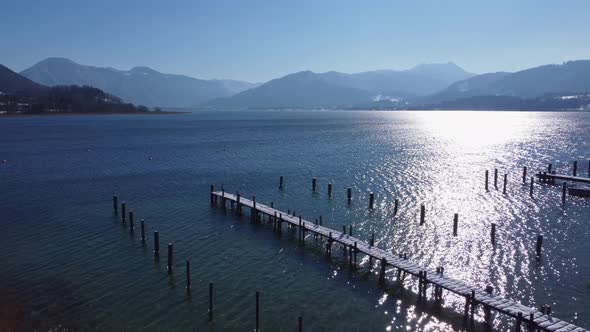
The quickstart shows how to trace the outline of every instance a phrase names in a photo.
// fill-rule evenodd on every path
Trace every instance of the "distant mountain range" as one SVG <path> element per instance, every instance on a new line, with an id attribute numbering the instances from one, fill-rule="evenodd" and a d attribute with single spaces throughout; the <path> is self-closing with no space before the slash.
<path id="1" fill-rule="evenodd" d="M 48 87 L 34 82 L 0 64 L 0 115 L 25 114 L 46 114 L 69 113 L 146 113 L 150 110 L 143 106 L 136 106 L 129 103 L 125 103 L 119 98 L 94 87 L 77 85 Z"/>
<path id="2" fill-rule="evenodd" d="M 227 97 L 258 85 L 254 83 L 229 80 L 202 80 L 180 75 L 164 74 L 147 67 L 136 67 L 126 71 L 109 68 L 97 67 L 77 64 L 71 60 L 63 58 L 48 58 L 21 72 L 22 75 L 36 82 L 47 86 L 68 85 L 92 86 L 117 96 L 128 102 L 149 106 L 174 107 L 189 107 L 197 105 L 214 98 Z"/>
<path id="3" fill-rule="evenodd" d="M 403 109 L 450 107 L 454 105 L 467 108 L 472 104 L 476 108 L 485 105 L 505 105 L 509 102 L 512 108 L 526 104 L 547 105 L 543 97 L 555 98 L 561 95 L 587 95 L 590 90 L 590 60 L 572 61 L 557 65 L 545 65 L 512 73 L 506 72 L 487 73 L 479 75 L 470 73 L 453 63 L 423 64 L 407 70 L 380 70 L 348 74 L 334 71 L 322 73 L 304 71 L 291 74 L 261 84 L 230 80 L 202 80 L 180 75 L 163 74 L 147 67 L 136 67 L 128 71 L 80 65 L 70 60 L 61 58 L 49 58 L 20 73 L 36 83 L 50 86 L 63 85 L 87 85 L 99 88 L 128 102 L 150 106 L 217 109 L 348 108 L 357 109 L 376 108 Z M 35 87 L 22 82 L 9 88 L 15 90 Z"/>

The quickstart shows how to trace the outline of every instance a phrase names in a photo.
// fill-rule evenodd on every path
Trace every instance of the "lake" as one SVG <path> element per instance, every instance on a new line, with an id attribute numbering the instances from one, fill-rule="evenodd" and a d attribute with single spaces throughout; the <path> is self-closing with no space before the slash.
<path id="1" fill-rule="evenodd" d="M 0 127 L 0 175 L 1 190 L 0 315 L 4 329 L 75 331 L 143 330 L 148 331 L 254 331 L 255 290 L 260 290 L 261 331 L 296 331 L 298 315 L 303 315 L 305 331 L 463 331 L 472 329 L 462 318 L 464 299 L 445 293 L 442 308 L 431 302 L 417 306 L 417 282 L 408 276 L 403 283 L 389 282 L 386 290 L 378 287 L 378 266 L 372 270 L 363 256 L 358 270 L 350 270 L 342 251 L 335 247 L 331 261 L 311 237 L 303 248 L 297 244 L 296 233 L 277 236 L 268 225 L 254 224 L 209 206 L 209 184 L 239 193 L 284 210 L 294 210 L 310 221 L 322 215 L 324 224 L 338 230 L 352 224 L 354 234 L 366 240 L 375 232 L 376 245 L 431 268 L 444 265 L 446 274 L 483 288 L 492 284 L 495 293 L 531 306 L 551 305 L 554 316 L 590 328 L 590 199 L 568 197 L 565 208 L 561 204 L 561 186 L 537 183 L 531 199 L 528 184 L 534 171 L 545 170 L 550 161 L 559 173 L 571 173 L 572 160 L 579 160 L 578 173 L 588 177 L 590 113 L 483 112 L 250 111 L 164 115 L 125 115 L 0 118 Z M 137 222 L 145 218 L 148 240 L 143 246 L 138 228 L 131 234 L 111 210 L 113 193 L 133 211 Z M 166 272 L 166 243 L 174 242 L 175 270 L 171 277 Z M 207 323 L 208 282 L 214 282 L 214 323 Z M 192 296 L 185 294 L 184 260 L 192 261 Z M 159 230 L 163 255 L 157 261 L 153 257 L 152 231 Z M 494 314 L 493 330 L 509 330 L 515 321 Z M 542 258 L 535 258 L 536 235 L 544 235 Z M 452 235 L 453 215 L 459 213 L 458 237 Z M 496 245 L 490 244 L 491 223 L 497 224 Z M 484 189 L 484 170 L 490 170 L 490 191 Z M 418 224 L 421 203 L 426 208 L 425 225 Z M 369 192 L 375 193 L 375 210 L 368 210 Z M 493 185 L 493 168 L 499 169 L 498 190 Z M 522 166 L 529 167 L 527 184 L 522 184 Z M 352 205 L 346 203 L 346 187 L 352 187 Z M 508 174 L 507 194 L 502 193 L 503 174 Z M 285 176 L 285 189 L 278 190 L 279 176 Z M 311 178 L 317 178 L 318 192 L 311 191 Z M 334 197 L 327 196 L 327 183 L 333 183 Z M 400 202 L 398 215 L 393 214 L 394 199 Z M 484 323 L 476 323 L 472 330 L 485 331 Z M 483 321 L 483 312 L 478 312 L 477 321 Z"/>

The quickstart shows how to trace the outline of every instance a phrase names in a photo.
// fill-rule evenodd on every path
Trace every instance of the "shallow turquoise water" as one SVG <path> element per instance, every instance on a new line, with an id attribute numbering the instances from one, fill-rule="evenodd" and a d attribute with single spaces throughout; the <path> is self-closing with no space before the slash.
<path id="1" fill-rule="evenodd" d="M 590 283 L 589 234 L 590 200 L 569 197 L 565 209 L 560 205 L 561 186 L 538 184 L 531 200 L 521 180 L 522 166 L 541 171 L 550 162 L 562 173 L 571 172 L 571 161 L 579 159 L 579 174 L 588 175 L 590 113 L 429 112 L 233 112 L 151 116 L 81 116 L 12 118 L 0 119 L 0 159 L 8 161 L 0 166 L 2 222 L 0 261 L 0 302 L 19 304 L 19 314 L 2 314 L 4 328 L 14 323 L 41 330 L 129 330 L 242 331 L 254 329 L 254 293 L 260 289 L 262 331 L 295 331 L 298 315 L 304 315 L 305 331 L 354 331 L 409 330 L 434 331 L 487 330 L 483 324 L 467 325 L 461 317 L 463 300 L 445 293 L 442 308 L 431 303 L 416 306 L 417 283 L 408 277 L 402 284 L 391 282 L 386 290 L 378 289 L 376 271 L 369 270 L 366 259 L 358 271 L 350 271 L 339 249 L 329 261 L 311 238 L 305 247 L 297 246 L 296 235 L 279 237 L 267 226 L 254 225 L 209 207 L 209 184 L 221 185 L 285 210 L 290 209 L 310 220 L 322 214 L 325 224 L 337 229 L 353 224 L 355 234 L 367 239 L 375 231 L 378 246 L 410 257 L 428 267 L 445 266 L 445 273 L 483 288 L 493 284 L 496 292 L 531 306 L 552 305 L 554 316 L 590 327 Z M 112 214 L 112 196 L 115 192 L 139 218 L 145 218 L 149 236 L 145 247 L 140 242 L 138 228 L 132 235 Z M 165 252 L 158 262 L 153 259 L 152 231 L 159 230 L 163 252 L 167 242 L 174 242 L 176 270 L 171 278 L 166 274 Z M 500 169 L 499 190 L 484 191 L 484 170 Z M 207 283 L 215 284 L 215 320 L 207 324 Z M 193 292 L 188 298 L 184 288 L 184 260 L 192 260 Z M 545 235 L 542 259 L 535 259 L 534 246 L 537 234 Z M 493 330 L 509 330 L 514 322 L 496 315 Z M 453 213 L 459 213 L 459 235 L 452 237 Z M 498 225 L 496 245 L 489 243 L 491 222 Z M 420 204 L 426 205 L 426 224 L 418 226 Z M 376 210 L 367 210 L 369 191 L 376 194 Z M 508 194 L 501 193 L 502 174 L 509 174 Z M 346 204 L 346 187 L 353 187 L 353 204 Z M 334 197 L 326 197 L 327 182 L 334 183 Z M 400 199 L 399 215 L 393 216 L 393 199 Z M 311 177 L 318 178 L 318 193 L 311 192 Z M 285 176 L 285 191 L 278 191 L 278 178 Z"/>

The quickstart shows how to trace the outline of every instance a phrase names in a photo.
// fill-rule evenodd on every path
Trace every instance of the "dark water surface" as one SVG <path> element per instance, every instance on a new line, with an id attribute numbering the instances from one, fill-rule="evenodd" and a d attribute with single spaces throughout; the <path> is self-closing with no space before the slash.
<path id="1" fill-rule="evenodd" d="M 268 226 L 256 225 L 210 208 L 208 190 L 211 183 L 264 202 L 273 201 L 280 210 L 294 209 L 309 220 L 323 214 L 324 224 L 337 229 L 353 224 L 354 234 L 367 239 L 375 231 L 378 246 L 396 253 L 407 252 L 410 258 L 430 268 L 443 265 L 446 274 L 482 287 L 493 284 L 496 293 L 532 306 L 551 304 L 555 316 L 589 328 L 590 322 L 590 200 L 569 197 L 565 210 L 560 204 L 560 185 L 537 184 L 533 199 L 521 179 L 521 169 L 542 170 L 550 161 L 559 172 L 571 172 L 571 160 L 580 159 L 579 173 L 588 176 L 590 114 L 575 113 L 438 112 L 293 112 L 208 113 L 152 116 L 130 115 L 6 118 L 0 120 L 0 162 L 0 267 L 0 329 L 107 331 L 252 331 L 254 327 L 254 293 L 261 290 L 261 331 L 296 331 L 297 317 L 302 313 L 306 331 L 485 331 L 483 324 L 466 325 L 461 317 L 463 299 L 445 293 L 442 308 L 431 303 L 416 305 L 416 282 L 408 277 L 402 284 L 391 282 L 386 290 L 377 288 L 377 271 L 371 271 L 365 258 L 357 271 L 350 271 L 339 249 L 330 262 L 310 237 L 305 247 L 298 246 L 294 236 L 274 234 Z M 146 219 L 148 243 L 142 246 L 138 228 L 132 234 L 113 216 L 111 197 L 116 192 L 137 217 Z M 484 191 L 484 170 L 500 169 L 499 190 Z M 215 283 L 215 315 L 213 324 L 207 324 L 207 290 L 210 280 Z M 166 243 L 174 242 L 176 270 L 171 278 L 166 274 Z M 192 260 L 193 296 L 185 296 L 184 260 Z M 159 230 L 164 254 L 158 262 L 153 259 L 152 231 Z M 496 315 L 492 330 L 511 330 L 514 322 Z M 544 234 L 543 258 L 534 258 L 536 234 Z M 493 247 L 489 238 L 491 223 L 497 223 L 497 243 Z M 453 213 L 459 213 L 459 235 L 452 237 Z M 376 210 L 366 210 L 370 191 L 376 194 Z M 426 224 L 418 226 L 420 204 L 426 205 Z M 509 174 L 508 194 L 501 193 L 502 174 Z M 353 187 L 353 204 L 346 205 L 346 187 Z M 399 215 L 393 217 L 393 199 L 400 199 Z M 334 198 L 326 197 L 327 182 L 334 184 Z M 318 178 L 318 193 L 311 192 L 311 177 Z M 278 191 L 278 178 L 285 176 L 285 191 Z"/>

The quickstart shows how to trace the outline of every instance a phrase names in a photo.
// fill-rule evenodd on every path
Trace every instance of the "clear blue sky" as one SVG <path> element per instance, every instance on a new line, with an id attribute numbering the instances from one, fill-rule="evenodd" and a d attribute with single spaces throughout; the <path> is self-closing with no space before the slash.
<path id="1" fill-rule="evenodd" d="M 165 72 L 184 74 L 200 78 L 230 78 L 254 81 L 263 81 L 301 70 L 354 72 L 377 69 L 404 69 L 420 63 L 452 61 L 470 71 L 478 73 L 503 70 L 512 71 L 538 65 L 576 59 L 590 59 L 590 0 L 479 0 L 327 1 L 318 0 L 182 1 L 111 1 L 36 1 L 4 1 L 0 7 L 0 63 L 19 71 L 47 57 L 54 56 L 66 57 L 80 63 L 126 69 L 141 65 Z"/>

